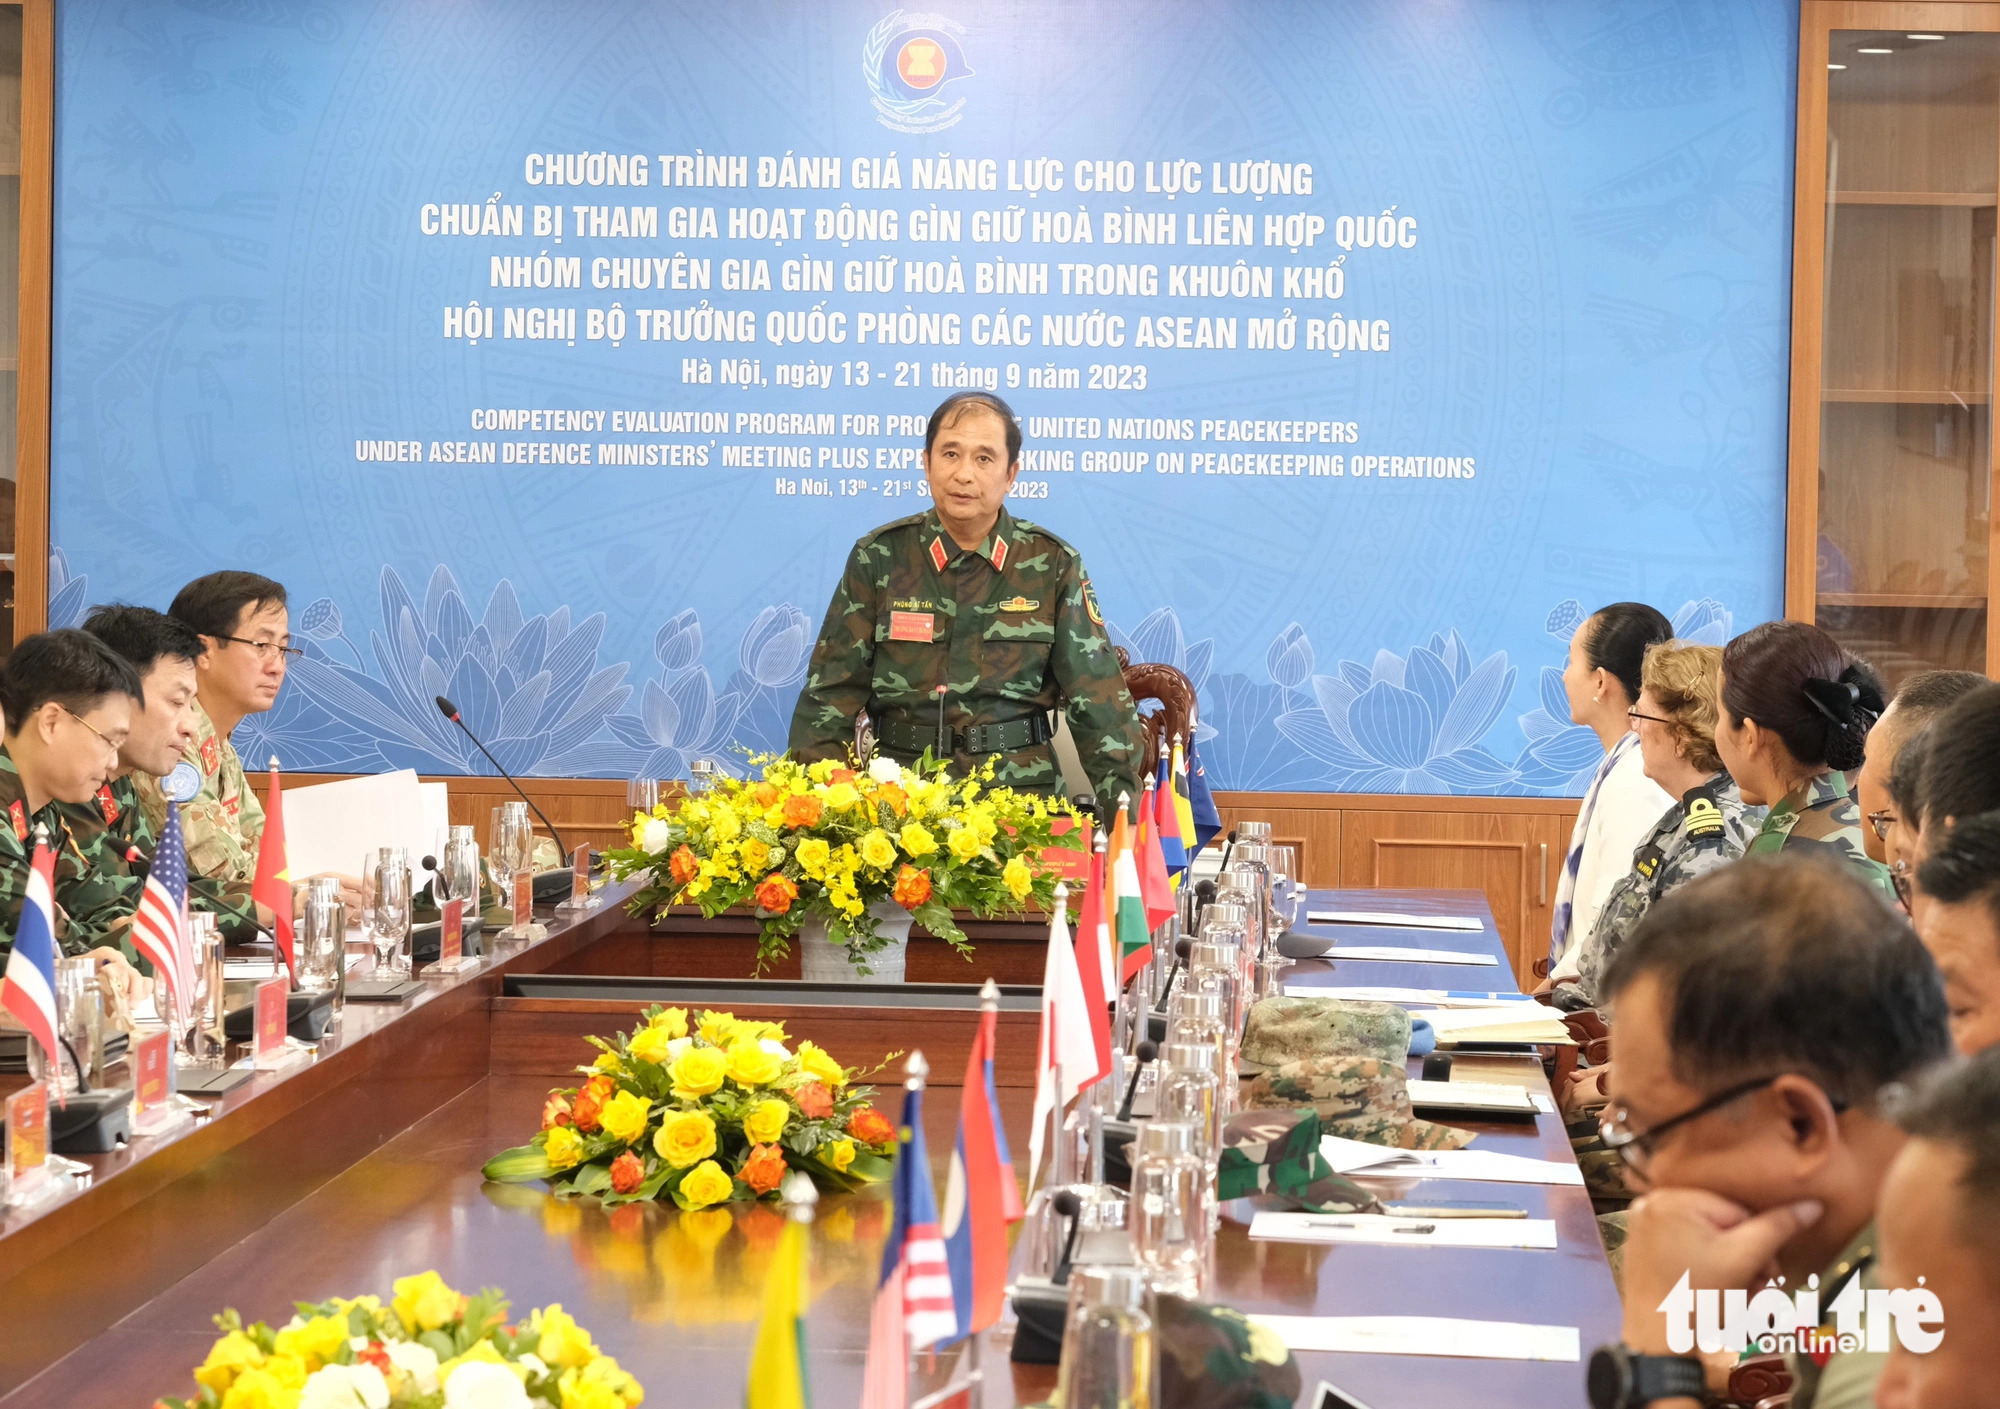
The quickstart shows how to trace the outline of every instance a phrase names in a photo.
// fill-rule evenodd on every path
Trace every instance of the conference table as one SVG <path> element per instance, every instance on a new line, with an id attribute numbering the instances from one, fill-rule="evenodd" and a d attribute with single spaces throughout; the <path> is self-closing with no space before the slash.
<path id="1" fill-rule="evenodd" d="M 281 1324 L 297 1301 L 389 1290 L 394 1278 L 434 1268 L 458 1289 L 502 1288 L 516 1312 L 560 1302 L 665 1405 L 739 1403 L 766 1270 L 784 1221 L 775 1207 L 736 1205 L 688 1214 L 658 1203 L 606 1210 L 591 1200 L 559 1200 L 539 1185 L 487 1185 L 482 1161 L 535 1132 L 544 1095 L 591 1055 L 581 1036 L 624 1028 L 651 1001 L 778 1019 L 852 1063 L 921 1047 L 932 1065 L 924 1125 L 941 1194 L 978 1002 L 973 982 L 822 987 L 775 979 L 659 977 L 686 955 L 639 964 L 649 948 L 701 946 L 698 929 L 650 925 L 623 913 L 627 887 L 606 887 L 590 915 L 548 919 L 547 939 L 493 945 L 477 970 L 426 980 L 426 993 L 404 1005 L 355 1005 L 308 1065 L 254 1076 L 190 1131 L 95 1158 L 91 1187 L 51 1207 L 0 1216 L 0 1407 L 149 1405 L 158 1394 L 188 1394 L 222 1309 Z M 1379 1186 L 1389 1198 L 1505 1200 L 1557 1225 L 1556 1250 L 1464 1250 L 1250 1241 L 1246 1230 L 1257 1200 L 1226 1205 L 1211 1296 L 1252 1314 L 1423 1315 L 1578 1327 L 1583 1350 L 1617 1336 L 1618 1302 L 1583 1188 L 1429 1181 Z M 809 1341 L 816 1403 L 832 1407 L 858 1401 L 871 1301 L 890 1214 L 886 1186 L 822 1199 L 813 1228 Z M 1325 1379 L 1374 1409 L 1457 1404 L 1546 1408 L 1581 1402 L 1581 1364 L 1301 1352 L 1305 1395 Z M 1481 918 L 1481 931 L 1406 929 L 1352 941 L 1501 952 L 1484 899 L 1474 892 L 1314 892 L 1309 902 Z M 1026 1150 L 1039 993 L 1030 985 L 1003 984 L 996 1080 L 1003 1117 L 1017 1152 Z M 1505 956 L 1491 969 L 1417 963 L 1305 960 L 1290 975 L 1294 984 L 1509 988 Z M 1009 1364 L 1003 1327 L 984 1346 L 980 1406 L 1034 1405 L 1054 1390 L 1055 1367 Z M 1568 1160 L 1559 1116 L 1477 1124 L 1477 1147 Z M 1482 1076 L 1546 1089 L 1537 1059 L 1481 1058 Z M 945 1384 L 955 1361 L 947 1355 L 918 1368 L 916 1391 Z M 1031 953 L 1045 930 L 1026 924 L 992 951 Z M 879 1105 L 894 1113 L 901 1061 L 877 1079 Z M 607 952 L 639 973 L 605 973 Z"/>

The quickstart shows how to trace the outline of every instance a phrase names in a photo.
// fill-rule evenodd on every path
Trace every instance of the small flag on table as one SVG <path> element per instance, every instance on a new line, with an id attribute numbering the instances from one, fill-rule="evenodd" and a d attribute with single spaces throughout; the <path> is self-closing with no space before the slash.
<path id="1" fill-rule="evenodd" d="M 55 965 L 57 948 L 54 933 L 53 906 L 54 858 L 47 846 L 46 830 L 38 823 L 35 833 L 35 845 L 18 924 L 0 990 L 0 1006 L 19 1020 L 48 1057 L 50 1070 L 61 1070 L 58 1052 Z M 55 1085 L 59 1103 L 66 1103 L 60 1080 Z"/>
<path id="2" fill-rule="evenodd" d="M 956 1343 L 997 1323 L 1004 1303 L 1008 1256 L 1006 1227 L 1024 1216 L 999 1110 L 994 1075 L 998 990 L 989 978 L 982 992 L 983 1015 L 968 1061 L 963 1087 L 957 1140 L 946 1193 L 943 1228 L 957 1325 L 948 1341 Z"/>
<path id="3" fill-rule="evenodd" d="M 1105 894 L 1104 844 L 1101 836 L 1088 859 L 1084 880 L 1085 898 L 1075 943 L 1075 960 L 1086 1010 L 1091 1023 L 1098 1071 L 1111 1070 L 1111 1029 L 1110 1010 L 1117 987 L 1111 955 Z"/>
<path id="4" fill-rule="evenodd" d="M 1031 1128 L 1029 1184 L 1031 1190 L 1037 1180 L 1049 1113 L 1065 1109 L 1078 1092 L 1109 1073 L 1098 1065 L 1095 1040 L 1067 924 L 1067 887 L 1059 883 L 1055 892 L 1042 995 L 1042 1011 L 1038 1048 L 1036 1090 Z M 1060 1090 L 1055 1075 L 1060 1066 Z"/>
<path id="5" fill-rule="evenodd" d="M 744 1401 L 746 1409 L 808 1409 L 810 1398 L 806 1374 L 805 1309 L 809 1301 L 806 1224 L 810 1222 L 812 1201 L 816 1198 L 809 1176 L 796 1172 L 786 1180 L 785 1196 L 791 1198 L 795 1189 L 800 1199 L 787 1208 L 787 1221 L 767 1275 L 760 1322 L 753 1349 Z M 802 1187 L 793 1183 L 803 1177 Z"/>
<path id="6" fill-rule="evenodd" d="M 905 1409 L 909 1355 L 915 1350 L 933 1346 L 951 1335 L 958 1323 L 923 1135 L 921 1097 L 925 1068 L 920 1053 L 911 1054 L 892 1185 L 894 1212 L 872 1313 L 861 1403 L 863 1409 Z"/>
<path id="7" fill-rule="evenodd" d="M 1113 922 L 1117 942 L 1120 984 L 1128 982 L 1151 960 L 1150 927 L 1147 922 L 1137 862 L 1127 816 L 1131 799 L 1121 793 L 1110 849 L 1110 893 L 1113 903 Z"/>
<path id="8" fill-rule="evenodd" d="M 259 845 L 257 864 L 251 892 L 253 900 L 268 907 L 273 913 L 273 933 L 276 947 L 288 973 L 297 979 L 293 925 L 293 903 L 283 825 L 278 759 L 274 756 L 270 759 L 268 795 L 264 829 Z"/>
<path id="9" fill-rule="evenodd" d="M 132 925 L 132 941 L 170 991 L 176 1013 L 183 1024 L 192 1016 L 193 959 L 185 922 L 188 884 L 188 864 L 178 804 L 170 799 L 166 803 L 166 818 Z"/>
<path id="10" fill-rule="evenodd" d="M 1145 783 L 1140 812 L 1139 839 L 1136 859 L 1145 918 L 1149 933 L 1156 930 L 1175 914 L 1177 908 L 1167 874 L 1157 823 L 1157 803 L 1155 782 L 1149 777 Z"/>
<path id="11" fill-rule="evenodd" d="M 1185 839 L 1191 834 L 1191 828 L 1182 828 L 1172 762 L 1166 741 L 1162 739 L 1153 794 L 1155 829 L 1171 888 L 1178 889 L 1189 860 Z"/>
<path id="12" fill-rule="evenodd" d="M 1193 845 L 1190 860 L 1223 831 L 1222 821 L 1195 745 L 1190 739 L 1188 746 L 1187 769 L 1184 778 L 1188 799 L 1190 825 L 1192 829 Z"/>

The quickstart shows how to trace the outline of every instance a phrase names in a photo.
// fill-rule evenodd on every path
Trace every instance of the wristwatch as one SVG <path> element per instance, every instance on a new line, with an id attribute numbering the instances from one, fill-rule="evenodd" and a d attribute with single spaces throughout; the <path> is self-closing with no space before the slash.
<path id="1" fill-rule="evenodd" d="M 1707 1391 L 1703 1362 L 1692 1357 L 1642 1355 L 1619 1343 L 1596 1348 L 1589 1362 L 1587 1380 L 1588 1398 L 1592 1409 L 1641 1409 L 1659 1400 L 1680 1397 L 1704 1399 Z"/>

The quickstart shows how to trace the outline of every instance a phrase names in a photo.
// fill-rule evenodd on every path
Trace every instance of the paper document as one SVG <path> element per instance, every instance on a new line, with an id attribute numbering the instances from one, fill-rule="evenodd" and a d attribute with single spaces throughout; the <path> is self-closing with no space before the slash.
<path id="1" fill-rule="evenodd" d="M 1327 910 L 1323 911 L 1308 911 L 1306 918 L 1311 923 L 1360 925 L 1428 929 L 1443 929 L 1474 932 L 1483 930 L 1483 923 L 1477 916 L 1452 916 L 1418 915 L 1395 912 L 1348 910 Z"/>
<path id="2" fill-rule="evenodd" d="M 414 770 L 403 770 L 284 790 L 284 815 L 288 869 L 295 880 L 319 873 L 359 874 L 365 849 L 387 846 L 405 847 L 414 871 L 421 856 L 435 853 L 444 841 L 435 792 L 429 802 Z"/>
<path id="3" fill-rule="evenodd" d="M 1411 1316 L 1350 1317 L 1283 1316 L 1254 1313 L 1249 1318 L 1279 1336 L 1293 1352 L 1370 1353 L 1569 1362 L 1580 1361 L 1580 1331 L 1572 1327 Z"/>
<path id="4" fill-rule="evenodd" d="M 1557 1011 L 1530 1000 L 1511 1009 L 1495 1008 L 1412 1010 L 1411 1017 L 1429 1022 L 1440 1043 L 1495 1041 L 1567 1043 L 1571 1041 L 1568 1030 Z"/>
<path id="5" fill-rule="evenodd" d="M 1553 1161 L 1476 1149 L 1425 1151 L 1395 1149 L 1336 1136 L 1322 1136 L 1320 1151 L 1337 1173 L 1361 1177 L 1457 1179 L 1479 1181 L 1583 1186 L 1581 1171 L 1573 1160 Z"/>
<path id="6" fill-rule="evenodd" d="M 1252 1239 L 1297 1242 L 1346 1242 L 1421 1247 L 1555 1249 L 1558 1245 L 1553 1219 L 1477 1218 L 1427 1220 L 1405 1216 L 1352 1214 L 1336 1215 L 1262 1211 L 1255 1214 L 1248 1233 Z"/>
<path id="7" fill-rule="evenodd" d="M 1334 946 L 1319 956 L 1333 961 L 1346 960 L 1364 960 L 1485 966 L 1496 966 L 1499 960 L 1493 955 L 1462 951 L 1386 946 Z"/>
<path id="8" fill-rule="evenodd" d="M 1526 1113 L 1553 1113 L 1553 1102 L 1540 1092 L 1514 1084 L 1455 1080 L 1436 1081 L 1413 1079 L 1406 1084 L 1412 1104 L 1417 1110 L 1444 1110 L 1466 1112 Z"/>
<path id="9" fill-rule="evenodd" d="M 1428 1008 L 1486 1008 L 1515 1006 L 1522 1001 L 1521 995 L 1509 993 L 1441 990 L 1385 986 L 1369 986 L 1315 985 L 1303 982 L 1287 984 L 1285 996 L 1327 998 L 1361 1001 L 1373 1001 Z"/>

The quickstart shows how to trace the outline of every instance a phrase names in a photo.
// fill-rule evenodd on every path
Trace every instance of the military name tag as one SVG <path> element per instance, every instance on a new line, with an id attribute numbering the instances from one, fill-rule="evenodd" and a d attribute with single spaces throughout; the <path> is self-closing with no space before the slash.
<path id="1" fill-rule="evenodd" d="M 934 639 L 934 614 L 925 612 L 891 611 L 889 640 L 928 643 Z"/>

